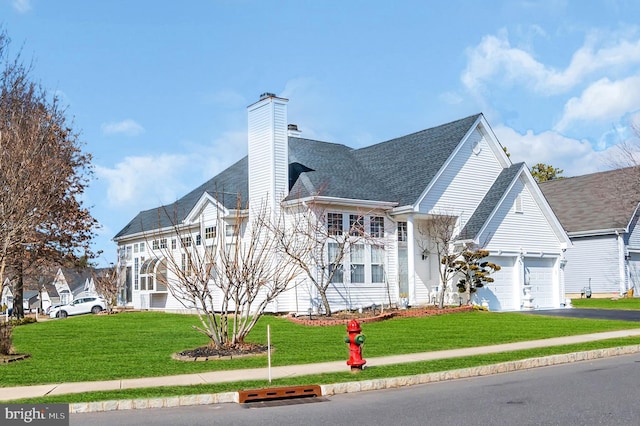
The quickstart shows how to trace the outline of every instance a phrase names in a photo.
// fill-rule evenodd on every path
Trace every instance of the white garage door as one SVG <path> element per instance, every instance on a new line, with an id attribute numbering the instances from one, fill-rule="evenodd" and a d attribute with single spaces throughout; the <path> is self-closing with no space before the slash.
<path id="1" fill-rule="evenodd" d="M 518 282 L 517 277 L 517 269 L 515 266 L 515 258 L 511 257 L 490 257 L 486 259 L 501 266 L 501 270 L 490 275 L 495 281 L 487 284 L 477 292 L 478 304 L 484 299 L 488 301 L 490 310 L 495 311 L 515 310 L 519 309 L 517 295 Z"/>
<path id="2" fill-rule="evenodd" d="M 525 282 L 531 285 L 531 293 L 533 297 L 533 305 L 537 308 L 555 308 L 557 305 L 554 289 L 554 282 L 553 278 L 555 259 L 525 258 Z"/>

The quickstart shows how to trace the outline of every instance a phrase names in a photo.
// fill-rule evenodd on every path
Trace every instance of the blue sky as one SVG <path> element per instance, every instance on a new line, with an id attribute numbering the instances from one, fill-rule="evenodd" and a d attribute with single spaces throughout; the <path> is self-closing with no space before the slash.
<path id="1" fill-rule="evenodd" d="M 34 64 L 32 77 L 61 98 L 94 159 L 95 178 L 84 199 L 102 225 L 94 248 L 104 251 L 100 264 L 116 261 L 113 237 L 136 213 L 175 200 L 246 155 L 246 107 L 267 91 L 289 99 L 289 122 L 298 124 L 304 137 L 361 147 L 483 112 L 503 145 L 507 147 L 514 162 L 547 163 L 565 170 L 565 177 L 609 169 L 614 146 L 633 137 L 632 124 L 640 125 L 640 3 L 634 0 L 554 1 L 550 0 L 464 1 L 332 1 L 210 0 L 172 1 L 0 0 L 0 24 L 12 39 L 11 50 Z"/>

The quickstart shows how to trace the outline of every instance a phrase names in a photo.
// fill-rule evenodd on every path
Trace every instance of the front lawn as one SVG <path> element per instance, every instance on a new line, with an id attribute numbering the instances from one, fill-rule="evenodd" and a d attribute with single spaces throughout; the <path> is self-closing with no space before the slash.
<path id="1" fill-rule="evenodd" d="M 572 299 L 572 305 L 577 308 L 609 309 L 632 310 L 640 310 L 640 297 L 632 297 L 628 298 L 621 298 L 617 299 L 607 298 L 588 298 Z"/>
<path id="2" fill-rule="evenodd" d="M 206 338 L 190 328 L 197 321 L 194 316 L 148 312 L 99 316 L 89 315 L 15 327 L 13 341 L 17 352 L 30 353 L 33 357 L 23 361 L 0 365 L 0 387 L 65 382 L 104 380 L 170 375 L 232 369 L 266 367 L 266 356 L 202 362 L 183 362 L 170 359 L 173 353 L 207 344 Z M 513 313 L 468 312 L 421 318 L 401 318 L 363 325 L 363 332 L 368 338 L 363 352 L 365 358 L 397 354 L 479 346 L 638 327 L 636 323 L 617 321 L 575 319 L 527 315 Z M 270 324 L 272 345 L 275 349 L 272 359 L 273 366 L 342 360 L 348 359 L 348 352 L 343 340 L 346 334 L 345 326 L 319 327 L 303 326 L 275 316 L 264 316 L 250 335 L 249 340 L 258 343 L 267 343 L 266 328 Z"/>

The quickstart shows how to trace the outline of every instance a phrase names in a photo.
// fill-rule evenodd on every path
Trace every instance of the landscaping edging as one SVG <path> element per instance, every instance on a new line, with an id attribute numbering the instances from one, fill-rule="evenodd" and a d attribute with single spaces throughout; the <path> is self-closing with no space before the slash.
<path id="1" fill-rule="evenodd" d="M 442 309 L 434 308 L 415 308 L 403 310 L 397 310 L 385 313 L 372 317 L 357 317 L 357 315 L 352 318 L 342 318 L 322 317 L 314 319 L 310 319 L 304 316 L 289 316 L 286 318 L 295 323 L 310 326 L 325 326 L 346 325 L 352 319 L 356 319 L 361 323 L 370 323 L 382 321 L 398 317 L 421 317 L 463 312 L 473 311 L 474 307 L 470 305 L 456 307 L 447 307 Z"/>
<path id="2" fill-rule="evenodd" d="M 322 395 L 327 396 L 373 390 L 381 390 L 421 384 L 511 372 L 546 366 L 550 366 L 631 354 L 640 353 L 640 344 L 620 347 L 600 349 L 548 356 L 454 370 L 391 378 L 386 378 L 321 385 Z M 126 400 L 118 400 L 84 403 L 74 403 L 69 405 L 69 414 L 151 408 L 162 408 L 199 405 L 206 405 L 222 403 L 239 403 L 239 392 L 223 392 L 225 393 L 191 395 L 144 399 Z"/>

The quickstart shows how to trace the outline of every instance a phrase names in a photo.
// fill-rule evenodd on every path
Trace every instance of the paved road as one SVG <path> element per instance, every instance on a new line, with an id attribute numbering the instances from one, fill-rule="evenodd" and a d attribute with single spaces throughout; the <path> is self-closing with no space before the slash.
<path id="1" fill-rule="evenodd" d="M 538 315 L 546 315 L 578 318 L 599 319 L 619 320 L 640 322 L 640 310 L 618 310 L 596 309 L 587 309 L 573 308 L 571 309 L 536 310 L 527 313 Z"/>
<path id="2" fill-rule="evenodd" d="M 637 425 L 638 400 L 637 379 L 640 354 L 598 360 L 496 375 L 387 390 L 336 395 L 315 403 L 286 404 L 282 402 L 266 404 L 222 404 L 207 406 L 124 411 L 71 415 L 70 425 L 136 425 L 140 426 L 151 425 L 262 425 L 266 426 L 303 425 L 464 425 Z"/>

